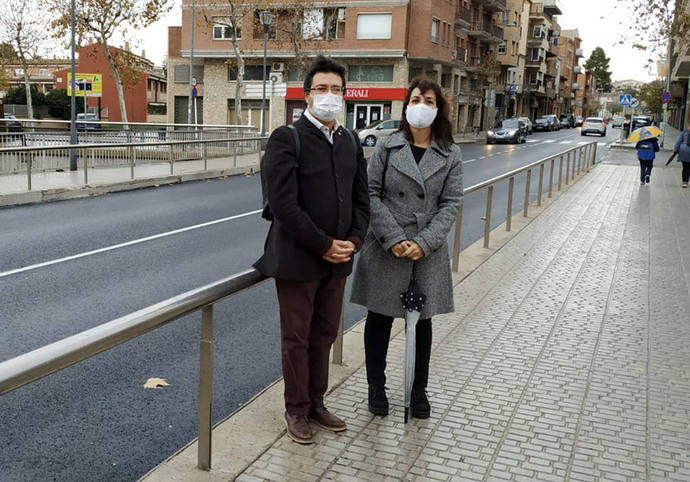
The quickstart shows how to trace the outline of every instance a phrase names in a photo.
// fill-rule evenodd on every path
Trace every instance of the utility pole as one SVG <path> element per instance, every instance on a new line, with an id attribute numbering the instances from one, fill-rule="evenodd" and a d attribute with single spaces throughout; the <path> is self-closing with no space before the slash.
<path id="1" fill-rule="evenodd" d="M 192 0 L 191 5 L 191 15 L 190 58 L 189 64 L 188 95 L 188 109 L 187 124 L 192 124 L 192 112 L 193 98 L 192 94 L 193 84 L 192 86 L 193 78 L 193 71 L 194 49 L 194 41 L 195 19 L 195 0 Z"/>
<path id="2" fill-rule="evenodd" d="M 669 33 L 667 50 L 666 71 L 666 91 L 670 93 L 671 71 L 672 67 L 671 63 L 672 55 L 672 39 L 670 31 Z M 662 136 L 661 145 L 663 147 L 667 131 L 668 117 L 668 103 L 663 103 L 663 112 L 664 124 L 662 132 Z"/>
<path id="3" fill-rule="evenodd" d="M 70 9 L 70 25 L 71 47 L 71 78 L 70 82 L 71 86 L 70 109 L 70 144 L 74 145 L 77 144 L 76 122 L 76 77 L 75 44 L 75 0 L 71 0 Z M 77 171 L 77 158 L 75 149 L 70 149 L 70 171 Z"/>

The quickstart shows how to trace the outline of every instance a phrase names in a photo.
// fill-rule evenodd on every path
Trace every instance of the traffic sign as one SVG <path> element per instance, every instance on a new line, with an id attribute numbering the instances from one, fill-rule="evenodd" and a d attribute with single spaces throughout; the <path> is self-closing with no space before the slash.
<path id="1" fill-rule="evenodd" d="M 619 97 L 619 104 L 623 106 L 630 106 L 632 102 L 632 95 L 630 94 L 620 94 Z"/>
<path id="2" fill-rule="evenodd" d="M 671 98 L 671 96 L 670 92 L 666 91 L 664 91 L 662 95 L 662 101 L 663 103 L 667 103 L 670 102 Z"/>
<path id="3" fill-rule="evenodd" d="M 633 108 L 637 108 L 639 105 L 639 100 L 636 98 L 632 98 L 632 99 L 630 103 L 630 107 Z"/>
<path id="4" fill-rule="evenodd" d="M 193 98 L 197 98 L 198 92 L 196 87 L 195 85 L 192 89 L 192 96 Z"/>
<path id="5" fill-rule="evenodd" d="M 194 88 L 197 84 L 197 78 L 196 76 L 192 76 L 192 85 Z"/>

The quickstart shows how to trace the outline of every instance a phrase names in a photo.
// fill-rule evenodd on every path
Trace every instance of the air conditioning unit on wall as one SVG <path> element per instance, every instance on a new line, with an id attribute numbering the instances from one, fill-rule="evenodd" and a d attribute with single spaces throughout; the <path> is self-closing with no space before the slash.
<path id="1" fill-rule="evenodd" d="M 272 62 L 271 71 L 274 72 L 283 72 L 284 70 L 284 63 L 280 62 L 274 62 L 273 64 Z"/>
<path id="2" fill-rule="evenodd" d="M 276 84 L 284 83 L 283 82 L 283 76 L 282 72 L 272 72 L 270 75 L 270 79 L 271 83 Z"/>
<path id="3" fill-rule="evenodd" d="M 338 21 L 340 22 L 344 22 L 346 19 L 346 9 L 344 8 L 339 8 L 338 11 Z"/>

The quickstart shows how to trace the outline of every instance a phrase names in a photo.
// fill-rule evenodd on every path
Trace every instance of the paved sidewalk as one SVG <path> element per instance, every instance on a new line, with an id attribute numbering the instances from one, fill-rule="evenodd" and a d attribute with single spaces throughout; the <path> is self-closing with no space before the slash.
<path id="1" fill-rule="evenodd" d="M 678 168 L 655 169 L 653 185 L 639 187 L 636 167 L 602 165 L 577 184 L 455 289 L 457 313 L 435 318 L 429 393 L 433 411 L 431 419 L 402 424 L 402 376 L 403 334 L 391 341 L 388 390 L 393 412 L 386 418 L 372 417 L 366 409 L 367 387 L 364 367 L 329 394 L 326 404 L 348 421 L 349 429 L 340 435 L 317 429 L 315 445 L 302 447 L 283 436 L 238 477 L 239 481 L 272 480 L 682 480 L 690 480 L 690 297 L 690 191 L 680 189 Z M 212 472 L 198 480 L 216 480 Z"/>

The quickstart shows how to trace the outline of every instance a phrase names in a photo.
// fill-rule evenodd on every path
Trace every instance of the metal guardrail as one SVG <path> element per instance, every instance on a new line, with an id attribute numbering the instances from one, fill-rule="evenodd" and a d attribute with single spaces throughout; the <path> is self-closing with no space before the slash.
<path id="1" fill-rule="evenodd" d="M 227 134 L 219 135 L 201 133 L 198 139 L 191 140 L 144 142 L 114 142 L 36 146 L 19 146 L 0 149 L 0 173 L 26 173 L 28 190 L 32 191 L 32 174 L 37 170 L 44 171 L 61 169 L 65 171 L 69 170 L 69 151 L 75 150 L 83 172 L 84 184 L 88 184 L 89 168 L 130 166 L 130 179 L 135 180 L 135 167 L 142 164 L 161 163 L 168 163 L 170 167 L 170 175 L 174 175 L 174 167 L 176 162 L 192 160 L 203 160 L 203 170 L 207 170 L 209 158 L 231 157 L 236 168 L 238 155 L 261 153 L 261 141 L 267 140 L 267 136 L 235 137 L 227 137 Z"/>
<path id="2" fill-rule="evenodd" d="M 211 469 L 212 408 L 213 334 L 213 308 L 215 304 L 235 294 L 264 282 L 267 278 L 255 270 L 251 269 L 174 297 L 112 321 L 0 363 L 0 396 L 55 372 L 149 332 L 181 317 L 201 310 L 200 359 L 198 425 L 198 444 L 197 465 L 199 469 L 207 470 Z M 537 204 L 541 206 L 545 164 L 551 162 L 548 196 L 551 197 L 553 188 L 561 190 L 563 179 L 567 185 L 578 174 L 588 170 L 596 158 L 597 143 L 592 143 L 570 149 L 467 188 L 463 191 L 464 197 L 487 188 L 487 195 L 484 237 L 484 247 L 489 248 L 493 189 L 495 185 L 506 180 L 510 183 L 507 207 L 506 230 L 510 232 L 515 177 L 525 171 L 527 178 L 524 200 L 523 217 L 528 215 L 531 175 L 532 170 L 539 168 L 539 188 Z M 458 272 L 461 235 L 462 204 L 457 216 L 452 259 L 453 271 Z M 339 334 L 333 348 L 333 363 L 342 364 L 343 329 L 342 313 Z M 555 159 L 560 159 L 558 181 L 554 179 Z M 564 157 L 567 162 L 565 173 L 563 169 Z"/>
<path id="3" fill-rule="evenodd" d="M 214 124 L 196 124 L 174 123 L 138 122 L 122 122 L 94 120 L 80 120 L 75 123 L 82 125 L 102 125 L 112 127 L 118 127 L 122 128 L 129 127 L 142 127 L 148 129 L 161 126 L 168 128 L 177 128 L 181 127 L 186 128 L 202 129 L 211 128 L 225 128 L 253 130 L 258 131 L 257 127 L 250 125 L 236 125 Z M 11 122 L 18 122 L 22 124 L 55 125 L 64 125 L 69 128 L 71 121 L 67 120 L 54 119 L 39 119 L 17 118 L 11 120 Z M 7 118 L 0 120 L 0 126 L 4 123 L 10 122 Z"/>

